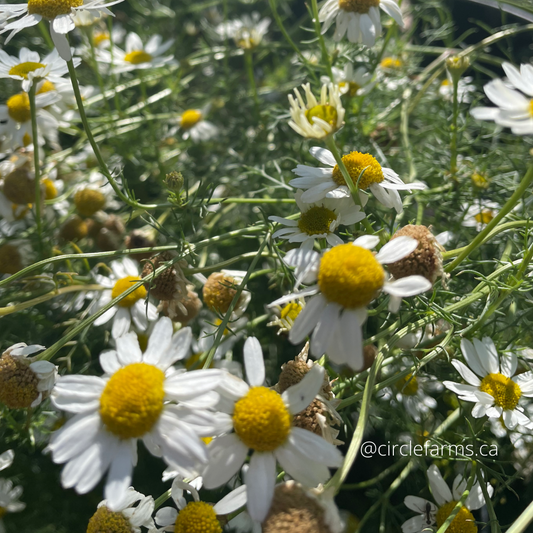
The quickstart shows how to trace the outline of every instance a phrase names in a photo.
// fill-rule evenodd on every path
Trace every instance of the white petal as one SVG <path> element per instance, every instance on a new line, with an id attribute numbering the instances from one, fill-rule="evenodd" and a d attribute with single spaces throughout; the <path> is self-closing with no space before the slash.
<path id="1" fill-rule="evenodd" d="M 435 465 L 431 465 L 428 469 L 427 474 L 432 493 L 438 506 L 440 507 L 444 504 L 453 500 L 452 494 L 450 489 L 446 483 L 443 479 L 439 470 Z"/>
<path id="2" fill-rule="evenodd" d="M 304 454 L 316 461 L 324 464 L 330 467 L 340 467 L 342 463 L 343 459 L 341 452 L 334 446 L 321 437 L 308 430 L 296 427 L 293 427 L 289 438 L 292 444 L 299 449 Z"/>
<path id="3" fill-rule="evenodd" d="M 410 255 L 418 246 L 418 240 L 405 236 L 400 236 L 390 241 L 382 247 L 382 248 L 375 256 L 376 260 L 383 264 L 389 264 L 394 263 Z"/>
<path id="4" fill-rule="evenodd" d="M 244 347 L 244 361 L 248 383 L 253 387 L 262 386 L 265 380 L 265 368 L 263 358 L 263 354 L 261 346 L 257 338 L 253 337 L 249 337 L 246 341 Z"/>
<path id="5" fill-rule="evenodd" d="M 208 451 L 210 460 L 209 464 L 203 474 L 204 486 L 207 490 L 216 488 L 226 483 L 232 476 L 236 474 L 246 459 L 248 452 L 248 447 L 238 438 L 236 434 L 231 434 L 216 438 L 210 445 Z"/>
<path id="6" fill-rule="evenodd" d="M 307 408 L 307 407 L 319 392 L 322 386 L 324 379 L 324 368 L 315 364 L 311 368 L 300 382 L 288 388 L 282 395 L 283 400 L 288 407 L 291 414 L 297 414 Z"/>
<path id="7" fill-rule="evenodd" d="M 418 275 L 412 275 L 384 284 L 383 290 L 389 294 L 402 298 L 418 295 L 432 288 L 432 284 L 425 277 Z"/>
<path id="8" fill-rule="evenodd" d="M 499 362 L 497 353 L 493 350 L 489 350 L 484 342 L 483 342 L 478 339 L 473 339 L 473 343 L 477 353 L 480 361 L 482 365 L 488 373 L 499 373 Z"/>
<path id="9" fill-rule="evenodd" d="M 147 348 L 142 358 L 144 363 L 159 366 L 158 364 L 163 356 L 169 352 L 170 345 L 172 340 L 173 332 L 172 322 L 170 318 L 166 317 L 162 317 L 157 321 L 151 334 L 150 335 Z"/>
<path id="10" fill-rule="evenodd" d="M 246 477 L 247 497 L 247 508 L 250 515 L 254 521 L 261 522 L 266 518 L 272 502 L 276 480 L 276 461 L 273 453 L 267 453 L 255 452 L 252 456 Z"/>
<path id="11" fill-rule="evenodd" d="M 170 375 L 165 381 L 165 394 L 170 398 L 179 401 L 185 401 L 196 397 L 211 391 L 217 387 L 224 372 L 218 369 L 203 369 Z"/>
<path id="12" fill-rule="evenodd" d="M 105 488 L 105 497 L 107 501 L 107 505 L 110 510 L 118 509 L 126 496 L 128 487 L 131 485 L 134 458 L 132 454 L 132 448 L 129 440 L 120 442 L 118 450 L 111 464 Z"/>
<path id="13" fill-rule="evenodd" d="M 289 339 L 291 343 L 298 344 L 304 340 L 309 333 L 313 330 L 317 323 L 323 310 L 327 304 L 325 299 L 320 293 L 311 299 L 295 320 L 294 324 L 289 334 Z"/>
<path id="14" fill-rule="evenodd" d="M 237 510 L 243 507 L 247 502 L 247 489 L 246 485 L 241 485 L 241 486 L 229 493 L 216 504 L 214 505 L 213 509 L 217 515 L 226 515 L 232 513 Z"/>
<path id="15" fill-rule="evenodd" d="M 455 360 L 452 360 L 452 364 L 467 383 L 474 386 L 478 386 L 482 383 L 475 374 L 465 365 L 459 361 Z"/>
<path id="16" fill-rule="evenodd" d="M 482 365 L 479 359 L 478 355 L 474 346 L 470 340 L 463 338 L 461 341 L 461 350 L 466 361 L 469 367 L 479 376 L 483 378 L 487 375 L 487 372 Z"/>
<path id="17" fill-rule="evenodd" d="M 139 344 L 138 338 L 136 334 L 132 332 L 130 332 L 116 339 L 117 351 L 117 355 L 120 362 L 123 366 L 126 366 L 135 363 L 139 363 L 144 359 Z"/>

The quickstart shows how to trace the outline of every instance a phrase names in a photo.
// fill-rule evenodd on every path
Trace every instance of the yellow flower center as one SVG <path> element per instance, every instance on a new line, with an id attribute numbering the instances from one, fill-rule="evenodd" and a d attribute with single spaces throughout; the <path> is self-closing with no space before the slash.
<path id="1" fill-rule="evenodd" d="M 44 64 L 36 62 L 25 62 L 14 66 L 9 70 L 8 75 L 18 76 L 27 79 L 29 73 L 33 71 L 46 66 Z"/>
<path id="2" fill-rule="evenodd" d="M 189 502 L 178 514 L 174 528 L 174 533 L 222 533 L 222 528 L 214 510 L 212 506 L 204 502 Z"/>
<path id="3" fill-rule="evenodd" d="M 132 533 L 132 528 L 130 523 L 124 515 L 120 512 L 111 512 L 105 505 L 98 508 L 95 514 L 90 518 L 87 529 L 87 533 Z"/>
<path id="4" fill-rule="evenodd" d="M 471 179 L 473 183 L 474 186 L 483 189 L 487 189 L 489 186 L 489 179 L 485 176 L 479 173 L 476 172 L 471 175 Z"/>
<path id="5" fill-rule="evenodd" d="M 380 66 L 385 69 L 399 69 L 402 65 L 402 63 L 400 59 L 390 57 L 386 57 L 380 62 Z"/>
<path id="6" fill-rule="evenodd" d="M 40 88 L 36 93 L 37 94 L 41 94 L 56 90 L 56 89 L 55 85 L 51 82 L 45 79 Z"/>
<path id="7" fill-rule="evenodd" d="M 323 255 L 320 264 L 318 276 L 318 284 L 322 293 L 328 301 L 337 303 L 345 308 L 352 309 L 365 306 L 373 299 L 378 291 L 382 288 L 385 278 L 384 270 L 370 250 L 351 244 L 342 244 L 334 247 Z"/>
<path id="8" fill-rule="evenodd" d="M 484 210 L 474 216 L 475 220 L 479 223 L 483 224 L 487 224 L 492 221 L 493 217 L 494 219 L 494 214 L 492 210 Z"/>
<path id="9" fill-rule="evenodd" d="M 529 108 L 529 112 L 532 117 L 533 115 L 533 99 L 530 100 Z"/>
<path id="10" fill-rule="evenodd" d="M 333 222 L 338 218 L 335 212 L 322 206 L 315 206 L 302 213 L 297 225 L 301 231 L 309 235 L 326 234 L 331 232 L 330 227 L 332 222 Z"/>
<path id="11" fill-rule="evenodd" d="M 0 518 L 1 520 L 3 516 L 7 513 L 7 509 L 4 507 L 0 506 Z"/>
<path id="12" fill-rule="evenodd" d="M 281 311 L 280 316 L 281 319 L 286 320 L 293 322 L 297 317 L 302 310 L 302 306 L 297 303 L 291 302 L 284 307 Z"/>
<path id="13" fill-rule="evenodd" d="M 348 85 L 348 89 L 346 93 L 347 94 L 351 97 L 355 97 L 357 93 L 361 87 L 360 85 L 354 82 L 344 82 L 344 81 L 339 83 L 339 88 L 344 89 Z"/>
<path id="14" fill-rule="evenodd" d="M 32 140 L 31 136 L 27 133 L 25 133 L 23 137 L 23 143 L 24 147 L 25 147 L 29 146 L 32 142 Z"/>
<path id="15" fill-rule="evenodd" d="M 279 393 L 262 386 L 251 388 L 246 395 L 236 402 L 233 415 L 234 430 L 243 443 L 250 448 L 260 452 L 270 452 L 284 444 L 290 433 L 292 418 Z"/>
<path id="16" fill-rule="evenodd" d="M 110 36 L 108 32 L 95 32 L 93 38 L 93 42 L 95 46 L 99 46 L 100 45 L 104 42 L 110 40 Z"/>
<path id="17" fill-rule="evenodd" d="M 181 119 L 181 127 L 186 130 L 191 128 L 202 119 L 202 113 L 199 111 L 194 109 L 190 109 L 183 112 Z"/>
<path id="18" fill-rule="evenodd" d="M 41 181 L 41 182 L 44 187 L 44 195 L 46 200 L 56 199 L 58 193 L 57 189 L 54 183 L 51 179 L 47 178 L 46 178 Z"/>
<path id="19" fill-rule="evenodd" d="M 441 82 L 441 86 L 445 87 L 450 85 L 450 81 L 448 79 L 445 79 Z"/>
<path id="20" fill-rule="evenodd" d="M 339 8 L 345 11 L 350 12 L 365 14 L 369 11 L 371 7 L 379 7 L 380 3 L 380 0 L 339 0 Z"/>
<path id="21" fill-rule="evenodd" d="M 475 520 L 471 512 L 463 505 L 460 510 L 448 527 L 447 532 L 450 533 L 477 533 L 478 529 L 475 523 Z M 437 527 L 440 528 L 452 512 L 458 501 L 452 501 L 445 504 L 439 508 L 436 515 Z"/>
<path id="22" fill-rule="evenodd" d="M 165 373 L 155 366 L 143 363 L 134 363 L 120 369 L 111 376 L 104 389 L 100 398 L 100 416 L 109 431 L 122 439 L 137 438 L 149 432 L 158 419 L 163 409 L 165 392 L 164 387 Z"/>
<path id="23" fill-rule="evenodd" d="M 127 276 L 116 281 L 111 294 L 113 299 L 119 296 L 132 287 L 132 285 L 142 280 L 138 277 L 134 276 Z M 139 287 L 119 301 L 118 305 L 122 307 L 130 307 L 140 300 L 146 298 L 147 291 L 143 284 L 139 286 Z"/>
<path id="24" fill-rule="evenodd" d="M 106 203 L 106 199 L 103 193 L 98 190 L 90 188 L 85 188 L 77 191 L 74 197 L 74 203 L 78 212 L 84 216 L 91 216 L 93 215 L 104 207 Z"/>
<path id="25" fill-rule="evenodd" d="M 415 395 L 418 391 L 419 387 L 417 378 L 411 374 L 407 375 L 396 382 L 396 387 L 400 393 L 407 396 L 411 396 Z"/>
<path id="26" fill-rule="evenodd" d="M 71 13 L 71 8 L 81 7 L 83 4 L 83 0 L 28 0 L 28 13 L 39 15 L 47 19 L 53 19 L 58 16 Z"/>
<path id="27" fill-rule="evenodd" d="M 27 93 L 24 92 L 14 95 L 8 99 L 6 103 L 9 116 L 16 122 L 23 123 L 31 120 L 31 113 L 30 106 L 29 97 Z"/>
<path id="28" fill-rule="evenodd" d="M 39 395 L 38 386 L 38 376 L 30 369 L 29 365 L 17 358 L 10 355 L 3 355 L 0 359 L 0 402 L 4 404 L 11 409 L 29 408 Z"/>
<path id="29" fill-rule="evenodd" d="M 151 62 L 152 56 L 148 53 L 143 50 L 135 50 L 125 55 L 124 60 L 134 65 Z"/>
<path id="30" fill-rule="evenodd" d="M 35 202 L 35 181 L 33 173 L 31 173 L 25 168 L 21 167 L 21 168 L 16 169 L 6 176 L 4 180 L 3 191 L 4 194 L 7 199 L 14 204 L 20 205 L 24 205 Z"/>
<path id="31" fill-rule="evenodd" d="M 338 118 L 337 110 L 334 106 L 327 104 L 319 104 L 307 110 L 305 114 L 307 119 L 310 124 L 314 124 L 315 120 L 313 119 L 318 118 L 324 121 L 333 127 L 336 127 Z"/>
<path id="32" fill-rule="evenodd" d="M 213 437 L 202 437 L 201 440 L 207 445 L 208 445 L 213 441 Z"/>
<path id="33" fill-rule="evenodd" d="M 236 290 L 237 285 L 233 277 L 227 276 L 220 272 L 216 272 L 209 276 L 203 288 L 203 293 L 204 301 L 208 308 L 215 312 L 218 312 L 224 314 L 228 311 L 230 305 L 237 291 Z"/>
<path id="34" fill-rule="evenodd" d="M 511 379 L 499 373 L 491 373 L 484 377 L 480 386 L 480 390 L 489 394 L 494 398 L 494 403 L 505 410 L 511 410 L 515 409 L 522 394 L 520 387 Z"/>
<path id="35" fill-rule="evenodd" d="M 367 189 L 373 183 L 381 183 L 384 179 L 383 171 L 380 164 L 373 156 L 367 153 L 365 154 L 355 151 L 342 157 L 342 160 L 345 165 L 352 180 L 361 189 Z M 338 165 L 335 165 L 332 175 L 332 179 L 340 186 L 347 184 Z M 363 176 L 360 175 L 364 171 Z"/>

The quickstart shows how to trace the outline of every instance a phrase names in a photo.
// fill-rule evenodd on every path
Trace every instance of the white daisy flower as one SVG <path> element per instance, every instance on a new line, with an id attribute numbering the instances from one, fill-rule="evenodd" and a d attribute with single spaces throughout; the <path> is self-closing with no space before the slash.
<path id="1" fill-rule="evenodd" d="M 420 515 L 411 518 L 402 524 L 402 533 L 426 533 L 435 525 L 440 528 L 452 512 L 467 487 L 467 480 L 464 476 L 459 474 L 455 479 L 451 490 L 443 479 L 438 468 L 433 464 L 427 471 L 428 478 L 432 494 L 436 503 L 417 496 L 408 496 L 403 500 L 406 506 Z M 477 531 L 475 524 L 475 519 L 471 511 L 479 509 L 485 505 L 485 501 L 479 480 L 473 486 L 464 504 L 448 528 L 454 531 Z M 487 483 L 487 492 L 491 497 L 493 493 L 493 487 Z"/>
<path id="2" fill-rule="evenodd" d="M 197 489 L 197 483 L 189 484 L 176 477 L 171 488 L 171 496 L 175 503 L 178 510 L 172 507 L 164 507 L 156 512 L 155 522 L 158 527 L 155 531 L 167 532 L 208 533 L 222 533 L 222 527 L 218 517 L 229 514 L 244 506 L 246 502 L 244 498 L 246 489 L 244 485 L 231 492 L 218 503 L 214 505 L 201 501 Z M 188 503 L 183 496 L 185 490 L 193 496 L 193 501 Z"/>
<path id="3" fill-rule="evenodd" d="M 218 25 L 215 30 L 219 37 L 223 39 L 229 38 L 233 39 L 238 47 L 244 49 L 252 49 L 259 46 L 267 32 L 271 21 L 268 17 L 261 20 L 261 16 L 258 12 L 254 12 L 250 15 L 244 15 L 239 19 L 224 22 Z"/>
<path id="4" fill-rule="evenodd" d="M 307 102 L 304 101 L 298 89 L 294 89 L 295 97 L 288 95 L 291 119 L 288 124 L 293 130 L 304 137 L 308 138 L 323 139 L 341 128 L 344 124 L 344 119 L 345 111 L 341 102 L 340 96 L 340 92 L 337 86 L 330 83 L 322 85 L 320 97 L 320 101 L 317 100 L 312 92 L 309 84 L 305 84 L 301 87 L 304 91 Z"/>
<path id="5" fill-rule="evenodd" d="M 87 531 L 123 531 L 129 533 L 141 533 L 141 526 L 150 530 L 154 529 L 154 522 L 152 518 L 152 514 L 154 510 L 154 499 L 150 496 L 146 496 L 134 490 L 133 487 L 129 487 L 126 492 L 124 499 L 113 511 L 108 508 L 108 502 L 104 500 L 98 504 L 98 508 L 94 515 L 90 518 Z"/>
<path id="6" fill-rule="evenodd" d="M 55 384 L 57 377 L 57 367 L 48 361 L 34 361 L 28 356 L 45 349 L 45 346 L 35 345 L 28 346 L 24 343 L 18 343 L 5 350 L 0 359 L 0 402 L 12 409 L 28 408 L 37 406 L 42 402 L 43 398 L 48 396 Z"/>
<path id="7" fill-rule="evenodd" d="M 5 529 L 3 523 L 2 518 L 6 513 L 19 512 L 25 509 L 26 505 L 25 503 L 18 501 L 24 489 L 20 486 L 13 487 L 13 481 L 0 478 L 0 533 L 4 533 Z"/>
<path id="8" fill-rule="evenodd" d="M 360 371 L 364 366 L 362 338 L 362 326 L 367 319 L 367 305 L 382 291 L 390 295 L 389 310 L 396 312 L 399 308 L 402 298 L 417 295 L 431 289 L 432 285 L 427 279 L 419 275 L 408 276 L 398 280 L 388 281 L 382 265 L 393 263 L 410 254 L 418 245 L 417 241 L 409 237 L 399 237 L 384 245 L 375 256 L 370 250 L 379 243 L 379 236 L 361 236 L 352 243 L 335 246 L 321 255 L 311 250 L 292 249 L 283 259 L 290 265 L 296 267 L 297 284 L 319 282 L 303 290 L 283 297 L 269 305 L 278 305 L 299 297 L 313 295 L 295 321 L 288 338 L 294 344 L 300 344 L 312 331 L 311 344 L 311 354 L 319 358 L 325 353 L 336 364 L 348 364 L 352 369 Z"/>
<path id="9" fill-rule="evenodd" d="M 472 100 L 471 96 L 476 90 L 476 86 L 472 84 L 473 78 L 471 77 L 460 78 L 458 85 L 458 103 L 468 103 Z M 453 82 L 451 77 L 449 74 L 446 79 L 442 81 L 439 87 L 439 95 L 446 101 L 453 102 Z"/>
<path id="10" fill-rule="evenodd" d="M 457 360 L 452 360 L 452 364 L 467 383 L 463 384 L 447 381 L 442 382 L 446 387 L 456 393 L 461 400 L 470 401 L 476 403 L 471 414 L 476 418 L 480 418 L 486 415 L 490 418 L 498 418 L 502 417 L 506 427 L 511 430 L 518 425 L 533 428 L 533 422 L 524 413 L 524 409 L 518 405 L 521 397 L 533 397 L 533 372 L 530 371 L 515 375 L 517 367 L 517 358 L 515 354 L 506 354 L 499 357 L 493 341 L 488 337 L 484 337 L 481 341 L 475 338 L 472 342 L 466 339 L 461 340 L 461 350 L 468 366 Z"/>
<path id="11" fill-rule="evenodd" d="M 99 326 L 105 324 L 113 318 L 112 336 L 116 339 L 128 332 L 132 323 L 141 331 L 145 331 L 148 327 L 148 322 L 157 319 L 157 308 L 152 302 L 145 302 L 148 290 L 142 285 L 95 320 L 94 325 Z M 129 258 L 125 257 L 120 261 L 112 261 L 110 265 L 112 272 L 111 277 L 96 275 L 96 281 L 108 289 L 103 291 L 99 299 L 91 309 L 92 313 L 96 312 L 136 283 L 142 280 L 137 264 Z"/>
<path id="12" fill-rule="evenodd" d="M 33 143 L 31 115 L 29 96 L 26 92 L 21 92 L 8 98 L 5 105 L 0 105 L 0 135 L 5 135 L 7 138 L 4 146 L 14 149 L 27 146 Z M 58 146 L 58 122 L 45 108 L 53 104 L 59 100 L 60 96 L 54 91 L 38 94 L 35 98 L 39 139 L 38 138 L 39 145 L 44 145 L 45 139 L 49 140 L 52 145 Z"/>
<path id="13" fill-rule="evenodd" d="M 372 81 L 373 75 L 372 73 L 367 71 L 365 67 L 361 66 L 354 70 L 354 67 L 352 63 L 346 63 L 343 70 L 336 67 L 332 67 L 333 81 L 338 87 L 340 92 L 342 95 L 347 94 L 351 97 L 360 96 L 369 93 L 371 89 L 375 86 L 375 82 Z M 324 84 L 328 84 L 330 80 L 327 76 L 322 76 L 320 81 Z"/>
<path id="14" fill-rule="evenodd" d="M 112 51 L 101 48 L 97 50 L 97 60 L 109 65 L 113 64 L 113 72 L 118 73 L 129 72 L 140 69 L 158 68 L 164 65 L 173 64 L 177 64 L 173 55 L 164 55 L 174 43 L 173 39 L 163 42 L 162 37 L 156 34 L 151 37 L 145 46 L 138 34 L 132 32 L 127 35 L 125 45 L 125 51 L 115 47 Z"/>
<path id="15" fill-rule="evenodd" d="M 398 190 L 406 190 L 410 192 L 414 189 L 422 190 L 427 188 L 425 184 L 418 182 L 405 184 L 395 171 L 389 168 L 382 167 L 372 155 L 355 151 L 341 157 L 353 181 L 361 191 L 368 189 L 373 193 L 377 200 L 388 208 L 395 208 L 399 214 L 403 209 L 402 203 Z M 306 190 L 301 197 L 302 201 L 308 203 L 316 202 L 324 198 L 346 198 L 351 197 L 350 191 L 333 155 L 329 150 L 313 146 L 310 150 L 311 155 L 328 167 L 317 168 L 299 164 L 292 172 L 299 177 L 288 182 L 291 186 Z M 364 193 L 360 192 L 361 201 L 363 205 L 367 202 Z"/>
<path id="16" fill-rule="evenodd" d="M 123 503 L 126 492 L 131 483 L 132 471 L 137 461 L 136 442 L 141 438 L 148 450 L 155 456 L 160 456 L 184 476 L 193 477 L 199 466 L 207 460 L 206 448 L 199 438 L 215 434 L 215 418 L 206 410 L 218 403 L 219 397 L 213 390 L 219 383 L 223 372 L 215 369 L 188 372 L 175 370 L 171 365 L 185 357 L 189 349 L 192 337 L 190 328 L 184 328 L 174 335 L 171 320 L 165 317 L 158 321 L 149 339 L 146 351 L 142 354 L 136 334 L 130 333 L 116 339 L 116 350 L 109 350 L 100 354 L 100 363 L 105 373 L 103 377 L 76 375 L 61 377 L 52 393 L 52 401 L 57 408 L 76 415 L 52 437 L 49 447 L 55 463 L 67 463 L 62 473 L 62 483 L 65 488 L 75 488 L 81 495 L 93 489 L 109 468 L 105 491 L 108 507 L 114 511 Z"/>
<path id="17" fill-rule="evenodd" d="M 223 397 L 218 407 L 225 412 L 217 415 L 218 428 L 227 434 L 217 437 L 210 445 L 208 449 L 210 461 L 203 474 L 204 487 L 210 489 L 221 486 L 237 473 L 245 461 L 251 448 L 253 452 L 246 478 L 247 509 L 254 521 L 262 521 L 268 513 L 273 496 L 277 473 L 276 462 L 294 479 L 312 487 L 324 482 L 331 476 L 328 467 L 338 467 L 342 462 L 342 455 L 334 446 L 312 432 L 292 426 L 293 416 L 306 408 L 313 400 L 323 384 L 325 370 L 316 364 L 298 384 L 288 388 L 282 395 L 264 386 L 265 370 L 261 346 L 256 338 L 250 336 L 244 345 L 244 360 L 248 383 L 228 373 L 221 380 L 218 390 Z"/>
<path id="18" fill-rule="evenodd" d="M 461 207 L 466 210 L 462 223 L 462 226 L 467 227 L 474 227 L 480 232 L 497 214 L 501 207 L 497 202 L 483 200 L 478 203 L 475 203 L 471 205 L 465 204 Z"/>
<path id="19" fill-rule="evenodd" d="M 32 86 L 33 81 L 48 80 L 52 83 L 65 82 L 63 77 L 68 71 L 67 64 L 59 55 L 56 48 L 41 61 L 39 54 L 28 49 L 29 48 L 22 47 L 19 52 L 19 57 L 10 56 L 4 51 L 0 49 L 0 78 L 10 78 L 22 81 L 22 90 L 28 92 Z M 77 66 L 81 63 L 81 58 L 74 58 L 74 65 Z"/>
<path id="20" fill-rule="evenodd" d="M 9 467 L 10 467 L 14 460 L 14 455 L 15 457 L 14 451 L 10 449 L 0 454 L 0 471 L 1 471 Z"/>
<path id="21" fill-rule="evenodd" d="M 28 3 L 16 4 L 0 4 L 0 19 L 8 20 L 19 17 L 19 19 L 5 25 L 0 32 L 0 34 L 12 30 L 5 42 L 9 42 L 14 35 L 23 29 L 37 25 L 43 18 L 50 21 L 50 32 L 56 48 L 63 59 L 70 60 L 71 56 L 70 48 L 65 34 L 75 29 L 74 15 L 82 10 L 95 11 L 112 15 L 106 6 L 110 6 L 121 2 L 123 0 L 114 0 L 110 1 L 102 0 L 59 0 L 28 0 Z"/>
<path id="22" fill-rule="evenodd" d="M 382 28 L 380 18 L 380 8 L 395 20 L 402 29 L 404 25 L 401 9 L 395 0 L 326 0 L 319 12 L 319 21 L 323 24 L 321 33 L 325 34 L 335 20 L 336 29 L 332 39 L 339 41 L 347 34 L 348 40 L 353 43 L 361 43 L 367 46 L 373 46 L 377 37 L 381 34 Z"/>
<path id="23" fill-rule="evenodd" d="M 312 249 L 316 239 L 325 239 L 331 247 L 344 242 L 341 238 L 334 233 L 340 225 L 352 225 L 364 219 L 365 215 L 359 206 L 355 205 L 351 198 L 344 198 L 340 200 L 326 199 L 316 203 L 304 203 L 301 199 L 303 191 L 298 190 L 295 195 L 296 204 L 302 212 L 298 220 L 289 219 L 270 215 L 269 220 L 281 224 L 285 227 L 276 231 L 272 237 L 288 240 L 289 243 L 301 243 L 300 247 L 306 249 Z"/>
<path id="24" fill-rule="evenodd" d="M 205 120 L 205 117 L 209 109 L 209 106 L 205 106 L 201 109 L 186 109 L 178 118 L 178 123 L 183 132 L 182 136 L 184 140 L 190 139 L 195 142 L 207 141 L 218 136 L 219 132 L 219 128 L 209 121 Z"/>
<path id="25" fill-rule="evenodd" d="M 493 121 L 500 126 L 511 128 L 512 132 L 517 135 L 533 134 L 533 66 L 529 64 L 522 64 L 519 70 L 508 62 L 504 62 L 502 66 L 508 78 L 508 85 L 501 79 L 493 80 L 484 86 L 485 95 L 498 107 L 478 107 L 471 110 L 472 116 L 477 119 Z"/>

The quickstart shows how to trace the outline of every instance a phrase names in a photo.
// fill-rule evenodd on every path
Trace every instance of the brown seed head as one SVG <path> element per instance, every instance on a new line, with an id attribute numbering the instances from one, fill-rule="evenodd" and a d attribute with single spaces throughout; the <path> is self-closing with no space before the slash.
<path id="1" fill-rule="evenodd" d="M 4 178 L 3 192 L 7 199 L 11 202 L 18 205 L 23 205 L 35 202 L 35 183 L 34 174 L 24 167 L 19 168 L 14 170 Z"/>
<path id="2" fill-rule="evenodd" d="M 111 512 L 105 505 L 101 505 L 89 521 L 87 529 L 87 533 L 134 533 L 129 522 L 123 514 L 119 512 Z"/>
<path id="3" fill-rule="evenodd" d="M 5 353 L 0 359 L 0 402 L 5 404 L 8 408 L 13 409 L 28 408 L 37 398 L 39 394 L 37 387 L 38 385 L 38 376 L 30 369 L 29 364 L 18 358 Z"/>
<path id="4" fill-rule="evenodd" d="M 218 312 L 224 315 L 228 310 L 230 305 L 236 293 L 237 293 L 235 281 L 233 277 L 226 275 L 221 272 L 215 272 L 208 277 L 203 288 L 203 299 L 208 308 L 215 312 Z"/>
<path id="5" fill-rule="evenodd" d="M 83 238 L 87 236 L 88 232 L 88 228 L 86 222 L 82 218 L 77 215 L 71 215 L 63 224 L 60 230 L 60 237 L 66 240 L 71 241 L 78 240 Z"/>

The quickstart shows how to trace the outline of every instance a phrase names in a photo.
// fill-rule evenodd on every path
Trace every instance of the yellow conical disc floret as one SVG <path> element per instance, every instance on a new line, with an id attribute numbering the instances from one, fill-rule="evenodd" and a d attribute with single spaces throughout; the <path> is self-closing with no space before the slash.
<path id="1" fill-rule="evenodd" d="M 315 206 L 304 212 L 303 212 L 298 222 L 298 226 L 301 231 L 309 235 L 313 235 L 329 233 L 331 232 L 330 227 L 332 223 L 338 218 L 335 212 L 322 206 Z"/>
<path id="2" fill-rule="evenodd" d="M 163 385 L 165 378 L 164 372 L 155 366 L 143 363 L 134 363 L 120 369 L 111 376 L 100 398 L 100 416 L 109 431 L 121 438 L 138 438 L 149 432 L 158 419 L 163 409 L 164 398 L 165 394 Z"/>
<path id="3" fill-rule="evenodd" d="M 202 113 L 199 111 L 194 109 L 190 109 L 183 112 L 181 119 L 181 127 L 184 129 L 190 129 L 202 119 Z"/>
<path id="4" fill-rule="evenodd" d="M 72 8 L 83 6 L 83 0 L 28 0 L 28 14 L 36 14 L 48 19 L 53 19 L 61 15 L 69 14 Z"/>
<path id="5" fill-rule="evenodd" d="M 208 277 L 203 289 L 203 295 L 205 304 L 213 311 L 218 312 L 223 314 L 227 312 L 232 301 L 237 292 L 237 285 L 233 277 L 224 275 L 222 272 L 215 272 Z"/>
<path id="6" fill-rule="evenodd" d="M 98 190 L 90 188 L 85 188 L 77 191 L 74 197 L 74 203 L 78 212 L 84 216 L 91 216 L 93 215 L 104 207 L 106 203 L 106 199 L 103 193 Z"/>
<path id="7" fill-rule="evenodd" d="M 315 117 L 323 120 L 331 126 L 336 127 L 337 123 L 338 117 L 337 109 L 333 106 L 328 104 L 323 105 L 319 104 L 307 110 L 305 114 L 307 119 L 310 124 L 314 124 L 314 119 Z"/>
<path id="8" fill-rule="evenodd" d="M 373 156 L 367 153 L 365 154 L 355 151 L 342 157 L 342 160 L 345 165 L 352 180 L 361 189 L 367 189 L 373 183 L 381 183 L 384 179 L 383 171 L 380 164 Z M 339 186 L 347 184 L 338 165 L 336 165 L 333 170 L 332 178 Z M 364 171 L 363 175 L 360 174 Z"/>
<path id="9" fill-rule="evenodd" d="M 339 8 L 347 12 L 351 12 L 355 13 L 364 14 L 368 13 L 371 7 L 379 7 L 380 3 L 380 0 L 339 0 Z"/>
<path id="10" fill-rule="evenodd" d="M 9 69 L 8 75 L 19 76 L 25 79 L 27 79 L 29 73 L 41 68 L 45 67 L 46 65 L 36 62 L 25 62 L 14 66 Z"/>
<path id="11" fill-rule="evenodd" d="M 56 90 L 56 88 L 54 84 L 48 80 L 44 80 L 40 88 L 36 93 L 37 94 L 41 94 L 52 91 Z"/>
<path id="12" fill-rule="evenodd" d="M 110 511 L 105 505 L 101 505 L 89 521 L 87 529 L 87 533 L 132 533 L 133 531 L 130 523 L 122 513 Z"/>
<path id="13" fill-rule="evenodd" d="M 28 94 L 23 92 L 12 96 L 7 100 L 6 104 L 9 116 L 16 122 L 20 123 L 24 123 L 31 120 L 31 116 L 30 103 Z"/>
<path id="14" fill-rule="evenodd" d="M 189 502 L 178 514 L 174 528 L 174 533 L 222 533 L 222 528 L 214 510 L 212 506 L 204 502 Z"/>
<path id="15" fill-rule="evenodd" d="M 520 387 L 511 379 L 499 373 L 491 373 L 484 377 L 480 386 L 480 390 L 490 395 L 494 398 L 494 404 L 506 410 L 511 410 L 515 409 L 522 394 Z"/>
<path id="16" fill-rule="evenodd" d="M 115 284 L 112 290 L 112 298 L 114 299 L 122 294 L 136 283 L 141 281 L 138 277 L 132 276 L 126 276 L 126 277 L 119 279 Z M 138 300 L 146 298 L 147 292 L 146 288 L 142 285 L 141 285 L 131 293 L 123 298 L 118 304 L 120 307 L 132 307 Z"/>
<path id="17" fill-rule="evenodd" d="M 135 65 L 149 62 L 152 60 L 152 56 L 148 53 L 142 50 L 138 50 L 127 53 L 123 60 Z"/>
<path id="18" fill-rule="evenodd" d="M 396 382 L 396 387 L 399 392 L 407 396 L 411 396 L 415 395 L 418 391 L 419 387 L 417 378 L 411 374 L 407 375 Z"/>
<path id="19" fill-rule="evenodd" d="M 236 402 L 233 415 L 233 423 L 235 432 L 246 446 L 260 452 L 273 451 L 284 443 L 289 435 L 291 426 L 292 418 L 280 395 L 275 391 L 261 386 L 251 388 L 246 395 Z"/>
<path id="20" fill-rule="evenodd" d="M 371 252 L 364 248 L 350 244 L 337 245 L 325 253 L 321 259 L 318 276 L 318 284 L 322 293 L 328 301 L 337 303 L 346 308 L 350 309 L 365 306 L 374 298 L 385 282 L 385 274 L 382 267 Z"/>
<path id="21" fill-rule="evenodd" d="M 471 512 L 464 506 L 463 506 L 450 524 L 447 530 L 448 533 L 477 533 L 478 529 L 476 525 L 475 520 Z M 452 512 L 457 503 L 455 500 L 450 502 L 446 503 L 438 509 L 436 516 L 437 527 L 440 528 Z"/>

